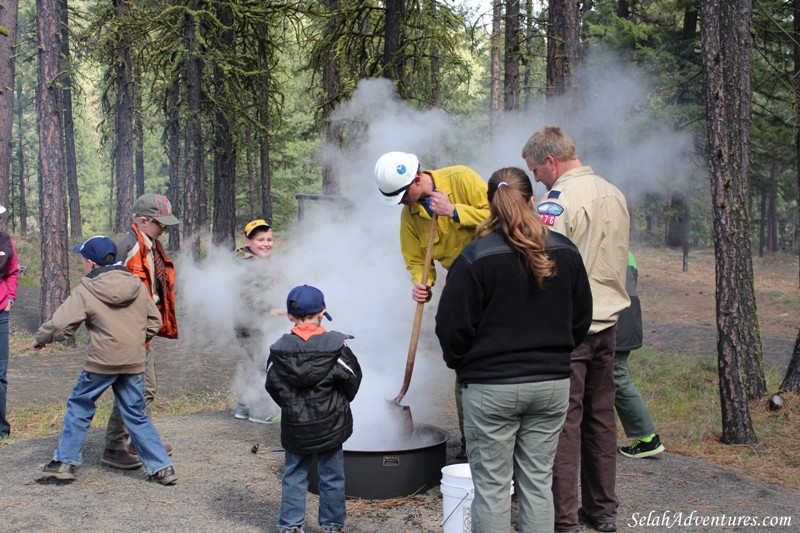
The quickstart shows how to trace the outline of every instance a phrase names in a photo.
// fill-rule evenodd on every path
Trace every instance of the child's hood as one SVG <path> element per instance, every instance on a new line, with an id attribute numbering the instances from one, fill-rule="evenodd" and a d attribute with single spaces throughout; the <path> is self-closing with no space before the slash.
<path id="1" fill-rule="evenodd" d="M 94 269 L 80 280 L 84 287 L 102 302 L 108 305 L 119 307 L 125 307 L 131 304 L 137 297 L 143 285 L 139 278 L 130 274 L 123 266 L 109 266 Z"/>

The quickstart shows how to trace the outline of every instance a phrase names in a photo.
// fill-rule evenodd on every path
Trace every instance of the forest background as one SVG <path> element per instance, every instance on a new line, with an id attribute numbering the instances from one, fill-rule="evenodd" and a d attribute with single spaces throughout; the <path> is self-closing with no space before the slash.
<path id="1" fill-rule="evenodd" d="M 748 440 L 746 407 L 725 398 L 757 398 L 765 393 L 752 282 L 751 245 L 760 253 L 798 253 L 798 73 L 800 69 L 798 10 L 800 2 L 692 0 L 642 1 L 494 0 L 489 11 L 485 2 L 414 0 L 235 1 L 179 0 L 0 0 L 0 136 L 0 201 L 9 208 L 8 226 L 16 235 L 38 235 L 42 252 L 41 318 L 47 318 L 69 292 L 68 243 L 96 233 L 120 234 L 129 225 L 134 197 L 148 190 L 167 194 L 183 224 L 168 230 L 168 246 L 173 250 L 189 247 L 195 259 L 204 256 L 203 242 L 231 248 L 246 220 L 264 216 L 283 232 L 298 218 L 298 195 L 353 196 L 352 174 L 368 175 L 379 148 L 418 151 L 424 141 L 426 167 L 470 163 L 488 177 L 494 163 L 519 165 L 520 136 L 548 123 L 560 124 L 575 136 L 582 159 L 619 186 L 630 200 L 634 240 L 685 247 L 716 246 L 718 309 L 736 308 L 736 313 L 718 312 L 719 338 L 733 341 L 719 348 L 723 417 L 741 415 L 735 440 Z M 400 126 L 380 145 L 373 135 L 388 120 Z M 797 375 L 790 381 L 800 388 L 800 354 L 795 350 Z"/>

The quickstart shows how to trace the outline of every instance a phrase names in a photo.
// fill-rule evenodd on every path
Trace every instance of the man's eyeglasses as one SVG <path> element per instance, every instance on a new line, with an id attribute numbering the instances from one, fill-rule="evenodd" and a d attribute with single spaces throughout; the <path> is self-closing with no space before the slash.
<path id="1" fill-rule="evenodd" d="M 166 228 L 166 224 L 164 224 L 158 221 L 154 218 L 151 218 L 151 221 L 157 225 L 162 229 L 164 229 Z"/>

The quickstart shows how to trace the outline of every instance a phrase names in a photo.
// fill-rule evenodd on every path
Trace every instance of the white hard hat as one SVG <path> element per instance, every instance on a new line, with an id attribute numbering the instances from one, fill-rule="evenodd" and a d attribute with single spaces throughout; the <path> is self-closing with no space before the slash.
<path id="1" fill-rule="evenodd" d="M 400 203 L 404 194 L 415 178 L 419 165 L 419 161 L 416 155 L 402 152 L 388 152 L 381 156 L 376 163 L 375 172 L 376 181 L 381 194 L 381 201 L 387 205 L 396 205 Z"/>

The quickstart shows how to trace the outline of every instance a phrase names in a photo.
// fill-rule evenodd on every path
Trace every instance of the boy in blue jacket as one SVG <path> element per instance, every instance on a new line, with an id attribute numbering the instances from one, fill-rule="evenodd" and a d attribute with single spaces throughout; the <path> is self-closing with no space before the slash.
<path id="1" fill-rule="evenodd" d="M 285 463 L 282 481 L 282 496 L 278 525 L 280 532 L 301 533 L 305 518 L 309 473 L 313 455 L 317 455 L 319 479 L 319 524 L 326 532 L 343 531 L 346 516 L 343 444 L 352 434 L 353 422 L 350 403 L 356 396 L 362 377 L 361 369 L 356 357 L 345 342 L 353 336 L 322 328 L 322 317 L 331 318 L 327 312 L 323 293 L 315 287 L 304 285 L 293 288 L 287 298 L 288 318 L 295 326 L 271 346 L 267 367 L 266 389 L 282 410 L 281 441 L 285 451 Z"/>

